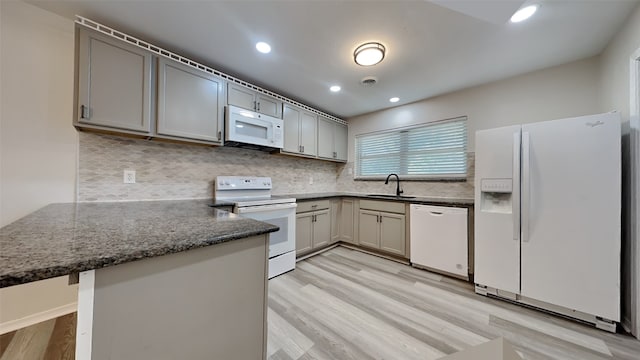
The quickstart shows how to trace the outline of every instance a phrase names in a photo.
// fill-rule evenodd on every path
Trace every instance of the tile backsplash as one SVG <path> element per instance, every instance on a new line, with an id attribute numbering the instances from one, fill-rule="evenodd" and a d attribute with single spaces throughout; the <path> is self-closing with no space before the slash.
<path id="1" fill-rule="evenodd" d="M 213 197 L 213 179 L 220 175 L 269 176 L 273 178 L 273 194 L 329 192 L 339 191 L 377 193 L 394 193 L 395 185 L 384 185 L 384 181 L 354 181 L 349 169 L 354 167 L 352 163 L 343 164 L 279 155 L 273 155 L 260 151 L 223 147 L 213 147 L 142 140 L 87 132 L 80 132 L 78 201 L 156 200 L 200 198 Z M 469 153 L 469 180 L 465 182 L 426 182 L 402 181 L 405 194 L 431 196 L 456 197 L 473 197 L 473 153 Z M 123 184 L 123 170 L 136 170 L 136 184 Z"/>
<path id="2" fill-rule="evenodd" d="M 213 194 L 213 181 L 217 175 L 269 176 L 273 178 L 274 194 L 314 192 L 336 192 L 336 163 L 279 155 L 273 155 L 260 151 L 223 147 L 212 147 L 151 141 L 84 132 L 80 132 L 78 201 L 149 200 L 198 198 L 211 198 Z M 136 184 L 123 184 L 123 170 L 136 170 Z"/>

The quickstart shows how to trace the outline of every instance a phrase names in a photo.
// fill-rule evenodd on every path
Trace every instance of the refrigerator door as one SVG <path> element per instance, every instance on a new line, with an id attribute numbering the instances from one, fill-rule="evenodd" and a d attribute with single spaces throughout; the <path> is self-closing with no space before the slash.
<path id="1" fill-rule="evenodd" d="M 475 283 L 519 294 L 520 286 L 520 236 L 519 232 L 520 220 L 519 202 L 520 198 L 519 184 L 520 168 L 520 135 L 521 127 L 517 125 L 495 129 L 476 131 L 475 203 L 474 212 L 475 219 L 474 274 Z"/>
<path id="2" fill-rule="evenodd" d="M 621 198 L 621 146 L 620 115 L 616 113 L 596 115 L 522 125 L 522 210 L 521 295 L 616 321 L 620 321 L 620 264 Z"/>

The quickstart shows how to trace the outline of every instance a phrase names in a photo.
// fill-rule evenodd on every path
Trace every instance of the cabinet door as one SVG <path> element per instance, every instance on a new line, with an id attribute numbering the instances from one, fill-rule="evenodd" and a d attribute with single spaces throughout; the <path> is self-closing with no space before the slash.
<path id="1" fill-rule="evenodd" d="M 347 161 L 348 153 L 348 128 L 346 125 L 335 123 L 334 147 L 336 154 L 336 160 Z"/>
<path id="2" fill-rule="evenodd" d="M 350 199 L 343 199 L 342 201 L 340 215 L 340 225 L 339 229 L 340 233 L 340 240 L 351 243 L 356 243 L 354 236 L 354 201 Z"/>
<path id="3" fill-rule="evenodd" d="M 316 145 L 317 121 L 317 116 L 311 113 L 303 111 L 300 115 L 300 144 L 302 147 L 302 153 L 306 155 L 316 156 L 317 152 Z"/>
<path id="4" fill-rule="evenodd" d="M 366 210 L 359 210 L 359 245 L 380 249 L 379 234 L 379 213 Z"/>
<path id="5" fill-rule="evenodd" d="M 79 58 L 77 118 L 76 125 L 88 124 L 128 130 L 144 133 L 150 133 L 151 105 L 152 100 L 151 91 L 152 67 L 151 54 L 137 47 L 88 31 L 80 30 L 79 51 Z"/>
<path id="6" fill-rule="evenodd" d="M 235 84 L 229 83 L 228 88 L 228 104 L 244 108 L 249 110 L 254 111 L 256 106 L 256 93 L 249 89 Z"/>
<path id="7" fill-rule="evenodd" d="M 313 226 L 312 220 L 313 218 L 312 213 L 306 213 L 302 214 L 296 214 L 296 255 L 312 250 Z"/>
<path id="8" fill-rule="evenodd" d="M 334 126 L 335 122 L 322 117 L 318 117 L 317 139 L 318 157 L 333 159 L 334 157 Z"/>
<path id="9" fill-rule="evenodd" d="M 331 238 L 331 224 L 329 210 L 325 210 L 319 211 L 314 212 L 313 235 L 313 247 L 314 249 L 322 247 L 329 245 Z"/>
<path id="10" fill-rule="evenodd" d="M 160 59 L 158 62 L 159 66 L 158 75 L 158 125 L 157 130 L 158 134 L 202 140 L 219 143 L 221 138 L 221 124 L 222 116 L 221 112 L 222 106 L 221 102 L 222 82 L 219 78 L 170 60 Z"/>
<path id="11" fill-rule="evenodd" d="M 405 215 L 394 214 L 382 212 L 384 213 L 380 213 L 381 218 L 380 227 L 380 249 L 392 253 L 405 256 Z"/>
<path id="12" fill-rule="evenodd" d="M 258 94 L 256 98 L 256 111 L 264 114 L 278 118 L 282 118 L 282 102 L 272 97 L 260 94 Z"/>
<path id="13" fill-rule="evenodd" d="M 330 201 L 331 228 L 331 238 L 330 243 L 334 243 L 340 240 L 340 231 L 339 233 L 340 223 L 339 225 L 340 218 L 341 202 L 338 198 Z"/>
<path id="14" fill-rule="evenodd" d="M 301 110 L 293 107 L 289 105 L 285 105 L 283 115 L 284 139 L 284 143 L 283 150 L 289 152 L 298 153 L 300 152 L 299 133 L 300 132 L 299 121 L 301 113 Z"/>

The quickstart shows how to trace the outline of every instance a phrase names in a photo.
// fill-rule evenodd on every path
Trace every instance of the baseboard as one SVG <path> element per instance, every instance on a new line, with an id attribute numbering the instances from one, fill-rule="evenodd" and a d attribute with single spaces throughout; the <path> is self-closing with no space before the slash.
<path id="1" fill-rule="evenodd" d="M 4 334 L 10 332 L 26 327 L 45 321 L 59 317 L 77 311 L 77 303 L 75 302 L 34 314 L 18 319 L 0 323 L 0 334 Z"/>

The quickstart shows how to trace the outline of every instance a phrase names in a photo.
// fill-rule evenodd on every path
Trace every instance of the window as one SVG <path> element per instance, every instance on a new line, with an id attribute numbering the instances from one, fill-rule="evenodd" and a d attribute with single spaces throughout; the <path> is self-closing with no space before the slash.
<path id="1" fill-rule="evenodd" d="M 360 135 L 356 136 L 355 179 L 384 179 L 389 173 L 396 173 L 404 179 L 455 179 L 466 178 L 467 168 L 467 158 L 466 154 L 467 140 L 466 117 L 460 117 L 421 125 L 381 132 Z"/>

